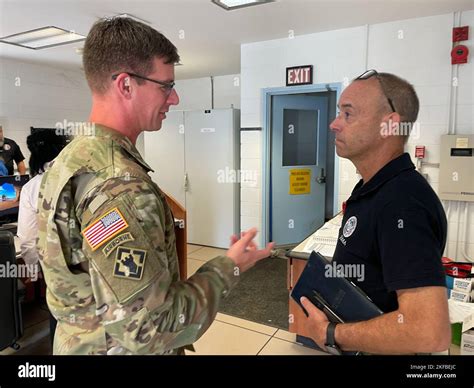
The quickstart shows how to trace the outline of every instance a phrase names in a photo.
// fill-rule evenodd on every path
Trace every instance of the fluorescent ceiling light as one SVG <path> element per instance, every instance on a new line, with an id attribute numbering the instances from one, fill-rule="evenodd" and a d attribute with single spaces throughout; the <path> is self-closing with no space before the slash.
<path id="1" fill-rule="evenodd" d="M 274 0 L 211 0 L 212 2 L 226 10 L 232 10 L 250 6 L 259 5 L 276 1 Z"/>
<path id="2" fill-rule="evenodd" d="M 15 34 L 0 38 L 0 42 L 36 50 L 82 41 L 86 39 L 86 37 L 75 32 L 52 26 L 48 26 L 16 34 Z"/>

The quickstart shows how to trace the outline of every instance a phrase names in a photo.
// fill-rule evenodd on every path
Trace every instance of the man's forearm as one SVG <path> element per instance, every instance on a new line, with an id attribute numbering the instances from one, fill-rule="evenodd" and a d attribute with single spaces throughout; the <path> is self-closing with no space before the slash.
<path id="1" fill-rule="evenodd" d="M 433 351 L 433 338 L 426 334 L 422 324 L 413 322 L 406 322 L 402 313 L 398 310 L 367 321 L 355 323 L 339 324 L 336 328 L 335 336 L 336 342 L 340 348 L 346 351 L 359 351 L 376 354 L 393 354 L 428 353 Z"/>
<path id="2" fill-rule="evenodd" d="M 17 166 L 19 174 L 21 175 L 25 175 L 26 173 L 26 166 L 24 162 L 23 161 L 19 163 L 18 164 Z"/>

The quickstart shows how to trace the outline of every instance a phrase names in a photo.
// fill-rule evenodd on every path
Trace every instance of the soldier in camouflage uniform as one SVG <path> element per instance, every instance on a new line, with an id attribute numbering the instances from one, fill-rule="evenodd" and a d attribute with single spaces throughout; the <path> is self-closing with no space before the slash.
<path id="1" fill-rule="evenodd" d="M 174 220 L 163 194 L 147 173 L 152 170 L 141 157 L 134 144 L 139 133 L 144 130 L 158 130 L 170 106 L 180 102 L 173 88 L 174 65 L 179 59 L 175 47 L 162 35 L 148 26 L 127 18 L 101 20 L 94 25 L 87 38 L 84 51 L 84 69 L 93 94 L 93 105 L 90 121 L 96 124 L 92 133 L 77 137 L 60 154 L 43 178 L 39 199 L 39 254 L 47 286 L 47 302 L 58 323 L 54 344 L 54 354 L 176 354 L 184 346 L 191 344 L 203 334 L 213 321 L 221 299 L 235 286 L 241 273 L 261 259 L 270 255 L 271 244 L 259 251 L 253 241 L 256 229 L 244 232 L 240 241 L 233 235 L 228 253 L 208 262 L 186 281 L 180 281 L 174 233 Z"/>

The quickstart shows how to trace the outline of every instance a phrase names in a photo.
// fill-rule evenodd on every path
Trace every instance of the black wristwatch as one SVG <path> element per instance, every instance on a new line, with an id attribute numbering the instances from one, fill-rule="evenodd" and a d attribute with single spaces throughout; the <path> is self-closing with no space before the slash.
<path id="1" fill-rule="evenodd" d="M 339 323 L 331 322 L 330 322 L 327 327 L 326 340 L 325 346 L 328 353 L 335 355 L 341 355 L 342 353 L 341 349 L 338 347 L 335 341 L 335 331 L 336 325 Z"/>

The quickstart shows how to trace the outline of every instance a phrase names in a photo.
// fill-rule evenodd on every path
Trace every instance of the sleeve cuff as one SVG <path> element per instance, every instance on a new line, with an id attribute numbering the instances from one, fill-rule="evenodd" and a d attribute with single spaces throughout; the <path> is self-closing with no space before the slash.
<path id="1" fill-rule="evenodd" d="M 230 290 L 236 286 L 239 281 L 240 277 L 240 270 L 237 266 L 229 257 L 225 256 L 219 256 L 211 260 L 201 267 L 202 270 L 210 270 L 218 274 L 223 281 L 225 285 L 224 295 L 228 293 Z"/>
<path id="2" fill-rule="evenodd" d="M 446 287 L 446 279 L 444 274 L 432 274 L 421 278 L 403 279 L 391 281 L 386 284 L 388 290 L 393 292 L 399 290 L 415 288 L 423 287 L 438 286 Z"/>

